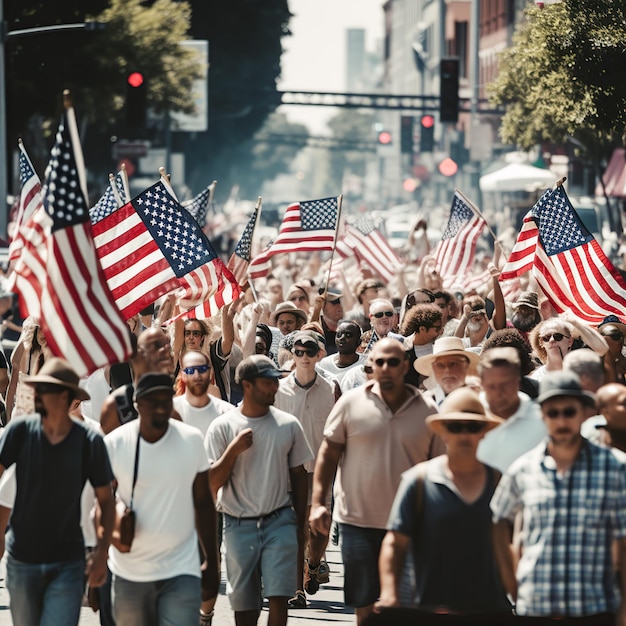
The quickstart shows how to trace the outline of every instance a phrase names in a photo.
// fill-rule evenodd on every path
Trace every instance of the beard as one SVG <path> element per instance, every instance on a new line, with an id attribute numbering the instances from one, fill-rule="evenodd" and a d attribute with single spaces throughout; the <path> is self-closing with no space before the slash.
<path id="1" fill-rule="evenodd" d="M 480 322 L 470 322 L 472 321 L 468 322 L 466 326 L 467 330 L 471 333 L 475 333 L 480 331 L 483 327 L 483 324 Z"/>
<path id="2" fill-rule="evenodd" d="M 519 314 L 521 313 L 516 313 L 512 316 L 511 321 L 515 328 L 519 330 L 524 332 L 528 332 L 534 328 L 538 324 L 539 320 L 537 315 L 527 316 Z"/>

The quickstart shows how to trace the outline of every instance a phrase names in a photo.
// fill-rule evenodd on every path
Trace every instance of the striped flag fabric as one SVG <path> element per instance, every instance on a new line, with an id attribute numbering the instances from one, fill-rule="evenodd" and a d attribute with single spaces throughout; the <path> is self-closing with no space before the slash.
<path id="1" fill-rule="evenodd" d="M 181 308 L 191 309 L 201 306 L 212 296 L 216 299 L 206 306 L 212 310 L 230 302 L 240 294 L 241 289 L 195 220 L 172 196 L 168 185 L 163 178 L 120 208 L 114 210 L 91 225 L 97 252 L 105 275 L 116 302 L 124 317 L 128 319 L 167 293 L 178 290 Z"/>
<path id="2" fill-rule="evenodd" d="M 31 214 L 22 221 L 20 232 L 23 242 L 23 248 L 9 281 L 9 288 L 19 294 L 20 311 L 23 317 L 32 316 L 38 321 L 52 353 L 67 360 L 81 377 L 103 366 L 124 361 L 131 355 L 130 331 L 115 304 L 108 288 L 96 254 L 90 230 L 84 163 L 73 108 L 68 106 L 63 114 L 47 169 L 41 196 L 43 201 L 35 205 Z"/>
<path id="3" fill-rule="evenodd" d="M 278 254 L 296 252 L 332 251 L 334 244 L 339 215 L 339 196 L 295 203 L 287 208 L 276 239 L 269 247 L 252 260 L 249 266 L 249 277 L 253 279 L 266 276 L 272 268 L 271 258 Z"/>
<path id="4" fill-rule="evenodd" d="M 534 263 L 535 253 L 538 241 L 539 231 L 537 225 L 537 220 L 543 207 L 552 193 L 551 189 L 545 191 L 541 197 L 529 212 L 524 216 L 522 227 L 518 236 L 516 242 L 499 278 L 500 282 L 513 278 L 518 277 L 532 269 Z"/>
<path id="5" fill-rule="evenodd" d="M 538 243 L 533 264 L 533 275 L 556 311 L 563 312 L 569 309 L 580 319 L 593 324 L 600 324 L 606 315 L 614 314 L 623 317 L 626 306 L 626 283 L 618 271 L 606 256 L 601 247 L 584 225 L 576 213 L 562 185 L 558 185 L 544 200 L 538 211 Z"/>
<path id="6" fill-rule="evenodd" d="M 460 191 L 456 190 L 453 200 L 447 226 L 443 233 L 442 238 L 433 252 L 435 258 L 437 270 L 442 278 L 444 288 L 448 289 L 457 282 L 472 269 L 477 241 L 486 223 L 469 201 Z"/>
<path id="7" fill-rule="evenodd" d="M 359 263 L 366 265 L 376 274 L 386 281 L 392 280 L 403 265 L 402 261 L 391 247 L 386 239 L 375 226 L 373 222 L 367 217 L 363 216 L 353 224 L 348 226 L 346 235 L 343 240 L 352 250 Z"/>
<path id="8" fill-rule="evenodd" d="M 246 289 L 248 282 L 247 274 L 251 256 L 251 252 L 252 240 L 259 212 L 259 206 L 258 203 L 248 221 L 240 239 L 228 262 L 227 266 L 242 289 Z"/>
<path id="9" fill-rule="evenodd" d="M 19 258 L 24 242 L 21 232 L 22 225 L 28 221 L 36 210 L 42 206 L 41 184 L 40 180 L 33 167 L 24 147 L 23 143 L 20 138 L 18 143 L 19 151 L 19 167 L 20 189 L 19 205 L 14 234 L 9 247 L 9 261 L 15 261 Z"/>
<path id="10" fill-rule="evenodd" d="M 205 226 L 209 208 L 210 208 L 214 192 L 217 182 L 213 181 L 212 183 L 192 199 L 182 202 L 182 206 L 191 214 L 201 227 Z"/>

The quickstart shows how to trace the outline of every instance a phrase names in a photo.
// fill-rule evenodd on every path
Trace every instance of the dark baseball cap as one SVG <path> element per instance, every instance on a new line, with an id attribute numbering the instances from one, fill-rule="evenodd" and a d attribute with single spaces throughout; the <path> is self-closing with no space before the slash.
<path id="1" fill-rule="evenodd" d="M 238 385 L 244 380 L 252 381 L 256 378 L 262 378 L 279 379 L 283 377 L 283 372 L 277 368 L 273 361 L 264 355 L 253 355 L 240 362 L 236 369 L 235 376 L 235 381 Z"/>
<path id="2" fill-rule="evenodd" d="M 134 398 L 135 400 L 154 392 L 163 390 L 167 390 L 174 396 L 173 382 L 171 377 L 167 374 L 155 373 L 146 373 L 140 377 L 135 387 L 134 394 Z"/>

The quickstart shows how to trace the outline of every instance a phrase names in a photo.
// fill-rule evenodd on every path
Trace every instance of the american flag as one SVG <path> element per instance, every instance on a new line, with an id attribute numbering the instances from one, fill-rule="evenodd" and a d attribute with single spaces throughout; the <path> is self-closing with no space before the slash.
<path id="1" fill-rule="evenodd" d="M 518 277 L 532 269 L 534 262 L 539 233 L 537 223 L 540 214 L 548 199 L 552 195 L 552 190 L 548 189 L 542 196 L 528 213 L 524 216 L 522 227 L 512 251 L 498 280 L 503 281 L 513 278 Z"/>
<path id="2" fill-rule="evenodd" d="M 392 280 L 398 271 L 403 265 L 402 261 L 391 247 L 386 239 L 376 228 L 374 223 L 366 216 L 360 218 L 353 224 L 348 226 L 346 235 L 342 241 L 352 249 L 358 262 L 367 266 L 376 274 L 386 281 Z"/>
<path id="3" fill-rule="evenodd" d="M 213 296 L 216 304 L 222 306 L 239 296 L 240 287 L 219 257 L 195 220 L 172 196 L 163 178 L 122 207 L 114 210 L 91 226 L 97 251 L 108 283 L 117 304 L 126 320 L 156 301 L 160 296 L 179 289 L 179 298 L 186 308 L 193 309 Z"/>
<path id="4" fill-rule="evenodd" d="M 41 184 L 39 178 L 35 172 L 21 140 L 19 142 L 19 165 L 20 193 L 18 214 L 16 220 L 14 234 L 9 247 L 9 261 L 16 261 L 19 257 L 24 246 L 24 241 L 21 233 L 22 225 L 28 221 L 36 210 L 42 206 Z"/>
<path id="5" fill-rule="evenodd" d="M 227 266 L 232 273 L 236 280 L 243 289 L 246 289 L 248 281 L 247 274 L 250 261 L 252 241 L 260 206 L 258 203 L 257 206 L 251 216 L 235 249 L 228 262 Z"/>
<path id="6" fill-rule="evenodd" d="M 486 224 L 484 220 L 472 207 L 470 202 L 457 190 L 452 203 L 449 221 L 440 241 L 433 252 L 436 262 L 437 269 L 443 280 L 444 287 L 449 288 L 457 282 L 471 270 L 473 263 L 477 240 Z"/>
<path id="7" fill-rule="evenodd" d="M 81 377 L 101 367 L 126 360 L 131 354 L 130 332 L 112 298 L 98 261 L 90 231 L 83 158 L 73 108 L 67 108 L 60 123 L 46 173 L 42 194 L 43 204 L 39 203 L 29 217 L 23 221 L 20 230 L 24 246 L 9 282 L 10 288 L 19 294 L 20 308 L 23 317 L 31 316 L 37 319 L 53 355 L 66 358 Z"/>
<path id="8" fill-rule="evenodd" d="M 572 206 L 562 185 L 558 185 L 550 194 L 539 208 L 538 221 L 539 242 L 535 253 L 533 273 L 539 285 L 556 311 L 563 312 L 569 309 L 578 317 L 590 323 L 599 324 L 605 316 L 612 314 L 623 316 L 626 306 L 626 283 L 604 253 L 601 247 L 585 227 Z"/>
<path id="9" fill-rule="evenodd" d="M 216 186 L 216 181 L 213 181 L 212 183 L 192 199 L 182 202 L 182 206 L 191 214 L 201 227 L 204 227 L 206 223 L 207 214 L 212 201 L 214 190 Z"/>
<path id="10" fill-rule="evenodd" d="M 127 196 L 122 173 L 118 172 L 116 176 L 110 175 L 109 183 L 104 193 L 98 202 L 90 210 L 90 219 L 92 223 L 99 221 L 104 217 L 125 204 L 129 199 Z"/>
<path id="11" fill-rule="evenodd" d="M 301 202 L 290 205 L 286 211 L 276 239 L 272 244 L 252 261 L 249 266 L 249 275 L 252 279 L 266 276 L 272 267 L 271 258 L 277 254 L 295 252 L 329 251 L 333 249 L 339 213 L 339 197 L 332 197 L 323 199 Z"/>

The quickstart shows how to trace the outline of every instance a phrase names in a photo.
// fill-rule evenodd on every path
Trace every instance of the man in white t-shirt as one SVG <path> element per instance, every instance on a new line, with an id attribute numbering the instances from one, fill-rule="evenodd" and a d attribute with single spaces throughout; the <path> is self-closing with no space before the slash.
<path id="1" fill-rule="evenodd" d="M 220 415 L 234 408 L 232 404 L 220 398 L 209 396 L 208 391 L 211 373 L 211 365 L 207 356 L 203 353 L 191 350 L 185 353 L 182 358 L 181 367 L 181 378 L 186 387 L 184 395 L 176 396 L 173 401 L 174 407 L 184 422 L 199 429 L 204 437 L 211 422 Z"/>
<path id="2" fill-rule="evenodd" d="M 198 624 L 201 600 L 208 602 L 217 595 L 219 582 L 218 571 L 216 517 L 208 481 L 209 463 L 200 433 L 197 428 L 171 419 L 173 390 L 170 375 L 157 373 L 146 373 L 135 384 L 134 400 L 139 418 L 117 428 L 105 438 L 117 487 L 118 498 L 136 513 L 136 532 L 129 552 L 121 552 L 117 536 L 109 553 L 109 567 L 113 574 L 113 611 L 117 626 L 134 626 L 138 624 Z M 198 539 L 207 565 L 201 572 Z"/>
<path id="3" fill-rule="evenodd" d="M 269 358 L 263 355 L 252 355 L 237 366 L 235 380 L 242 385 L 243 400 L 240 406 L 214 420 L 209 428 L 205 441 L 211 463 L 210 481 L 213 493 L 219 490 L 218 508 L 224 515 L 224 533 L 226 570 L 230 589 L 229 596 L 238 626 L 256 626 L 262 605 L 262 588 L 269 601 L 269 625 L 284 626 L 287 621 L 288 600 L 295 589 L 299 549 L 303 542 L 307 496 L 307 475 L 303 465 L 314 457 L 297 417 L 272 407 L 282 373 Z"/>

